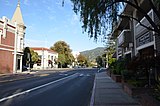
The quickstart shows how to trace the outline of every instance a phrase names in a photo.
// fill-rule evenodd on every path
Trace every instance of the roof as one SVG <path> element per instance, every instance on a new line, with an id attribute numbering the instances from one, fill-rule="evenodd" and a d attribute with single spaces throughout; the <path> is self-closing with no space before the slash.
<path id="1" fill-rule="evenodd" d="M 50 52 L 58 54 L 56 53 L 58 52 L 48 49 L 49 48 L 40 47 L 31 47 L 32 50 L 40 51 L 44 50 Z"/>
<path id="2" fill-rule="evenodd" d="M 16 23 L 20 24 L 24 25 L 24 23 L 21 11 L 20 6 L 20 1 L 18 1 L 18 5 L 17 5 L 16 9 L 12 18 L 12 22 L 18 22 Z"/>

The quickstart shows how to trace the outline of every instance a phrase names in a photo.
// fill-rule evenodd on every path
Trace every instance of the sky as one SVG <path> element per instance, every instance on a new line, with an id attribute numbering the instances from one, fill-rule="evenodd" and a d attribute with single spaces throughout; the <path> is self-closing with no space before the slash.
<path id="1" fill-rule="evenodd" d="M 56 42 L 61 40 L 66 42 L 70 47 L 73 51 L 81 51 L 93 49 L 97 47 L 104 47 L 104 43 L 102 43 L 100 39 L 96 42 L 92 39 L 89 38 L 87 33 L 82 33 L 82 27 L 81 29 L 82 23 L 78 20 L 80 20 L 79 16 L 74 13 L 72 9 L 72 5 L 70 1 L 71 0 L 65 0 L 64 6 L 62 8 L 62 0 L 20 0 L 20 4 L 21 10 L 23 17 L 24 22 L 27 28 L 26 27 L 25 42 L 25 46 L 34 47 L 45 47 L 49 48 Z M 17 6 L 18 0 L 0 0 L 0 17 L 5 16 L 10 19 L 11 19 Z"/>

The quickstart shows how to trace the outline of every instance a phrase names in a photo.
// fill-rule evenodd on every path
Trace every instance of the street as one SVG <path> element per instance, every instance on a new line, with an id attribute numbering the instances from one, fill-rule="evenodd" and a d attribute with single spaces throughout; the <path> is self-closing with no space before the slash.
<path id="1" fill-rule="evenodd" d="M 62 72 L 53 73 L 53 72 L 45 74 L 44 72 L 41 76 L 40 76 L 32 78 L 21 80 L 5 83 L 1 84 L 0 87 L 0 106 L 88 106 L 90 103 L 95 74 L 97 71 L 97 69 L 76 69 L 72 71 Z"/>

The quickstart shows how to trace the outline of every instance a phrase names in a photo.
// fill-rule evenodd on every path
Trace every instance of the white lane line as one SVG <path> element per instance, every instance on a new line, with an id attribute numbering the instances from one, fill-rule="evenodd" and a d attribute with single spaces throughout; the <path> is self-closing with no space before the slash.
<path id="1" fill-rule="evenodd" d="M 52 84 L 63 80 L 71 77 L 76 75 L 77 73 L 74 74 L 63 78 L 47 83 L 43 85 L 39 86 L 38 86 L 34 88 L 21 92 L 7 97 L 5 97 L 1 99 L 0 98 L 0 102 L 3 102 L 4 101 L 15 97 L 18 96 L 25 94 L 38 89 L 48 86 Z"/>
<path id="2" fill-rule="evenodd" d="M 58 74 L 64 76 L 68 76 L 68 74 Z"/>
<path id="3" fill-rule="evenodd" d="M 94 100 L 95 96 L 95 92 L 96 82 L 96 76 L 95 74 L 94 85 L 92 91 L 91 99 L 90 102 L 90 106 L 94 106 L 94 104 L 95 98 Z"/>
<path id="4" fill-rule="evenodd" d="M 80 74 L 79 76 L 84 76 L 84 74 Z"/>
<path id="5" fill-rule="evenodd" d="M 90 74 L 85 75 L 88 76 L 90 76 Z"/>

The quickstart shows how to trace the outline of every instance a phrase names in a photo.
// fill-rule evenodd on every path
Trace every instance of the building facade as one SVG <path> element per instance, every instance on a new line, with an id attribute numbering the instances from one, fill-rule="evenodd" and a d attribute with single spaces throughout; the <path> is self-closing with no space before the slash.
<path id="1" fill-rule="evenodd" d="M 125 18 L 121 18 L 116 26 L 113 31 L 112 36 L 117 39 L 116 46 L 117 55 L 117 59 L 127 56 L 127 57 L 131 58 L 134 56 L 141 54 L 144 49 L 145 52 L 147 47 L 149 49 L 146 51 L 154 52 L 152 51 L 157 51 L 157 53 L 160 49 L 159 44 L 160 41 L 158 36 L 156 36 L 154 31 L 149 30 L 143 26 L 141 25 L 142 24 L 148 27 L 152 27 L 148 20 L 146 19 L 144 15 L 140 14 L 136 9 L 131 7 L 130 5 L 126 5 L 122 14 L 126 14 L 138 19 L 138 21 L 133 19 Z M 148 15 L 152 20 L 154 22 L 158 24 L 160 23 L 156 15 L 150 7 L 148 2 L 147 2 L 143 0 L 139 0 L 139 5 L 142 6 L 146 5 L 145 6 L 144 10 L 148 13 Z M 150 53 L 153 55 L 156 55 L 154 54 Z M 141 24 L 140 23 L 138 22 L 141 22 Z"/>
<path id="2" fill-rule="evenodd" d="M 6 17 L 5 16 L 0 19 L 0 73 L 13 73 L 22 72 L 22 61 L 24 40 L 25 30 L 26 28 L 24 24 L 21 12 L 20 6 L 20 2 L 18 2 L 18 4 L 16 8 L 15 12 L 12 19 L 11 20 Z"/>
<path id="3" fill-rule="evenodd" d="M 40 48 L 36 47 L 31 47 L 31 49 L 38 53 L 39 59 L 40 59 L 38 63 L 34 64 L 33 67 L 35 69 L 47 69 L 54 68 L 58 68 L 58 65 L 56 61 L 57 61 L 58 57 L 58 53 L 54 51 L 47 48 L 39 47 Z"/>
<path id="4" fill-rule="evenodd" d="M 148 67 L 149 77 L 154 77 L 155 79 L 159 78 L 157 77 L 160 73 L 159 70 L 156 65 L 158 65 L 158 64 L 154 62 L 157 62 L 156 59 L 157 56 L 160 56 L 160 39 L 158 35 L 153 31 L 146 28 L 146 27 L 153 28 L 151 24 L 149 22 L 144 15 L 145 14 L 140 13 L 137 9 L 131 7 L 130 5 L 126 4 L 126 5 L 122 14 L 126 14 L 131 16 L 137 19 L 137 20 L 130 18 L 121 18 L 113 31 L 112 36 L 114 38 L 116 38 L 116 55 L 117 59 L 124 58 L 128 60 L 129 61 L 131 61 L 132 58 L 138 58 L 135 60 L 139 60 L 142 62 L 139 64 L 142 64 L 147 67 Z M 148 1 L 143 0 L 139 0 L 138 2 L 139 4 L 144 10 L 151 19 L 157 26 L 160 25 L 160 21 L 154 12 L 150 5 Z"/>

